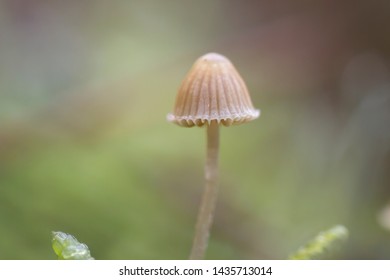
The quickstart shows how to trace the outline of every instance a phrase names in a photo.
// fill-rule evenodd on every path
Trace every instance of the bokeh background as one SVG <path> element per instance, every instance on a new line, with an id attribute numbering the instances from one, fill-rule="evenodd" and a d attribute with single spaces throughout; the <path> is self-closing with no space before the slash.
<path id="1" fill-rule="evenodd" d="M 350 231 L 350 239 L 327 258 L 338 259 L 390 259 L 390 130 L 390 5 L 388 1 L 351 1 L 345 0 L 201 1 L 103 1 L 0 0 L 0 259 L 55 259 L 50 240 L 52 230 L 70 233 L 89 245 L 93 256 L 98 259 L 186 259 L 190 250 L 197 210 L 203 185 L 203 167 L 205 155 L 205 130 L 198 128 L 182 128 L 166 122 L 166 116 L 172 109 L 178 87 L 194 61 L 206 52 L 218 52 L 229 57 L 246 81 L 255 106 L 263 111 L 260 119 L 245 125 L 223 128 L 221 132 L 220 195 L 207 259 L 284 259 L 318 232 L 337 224 L 344 224 Z"/>

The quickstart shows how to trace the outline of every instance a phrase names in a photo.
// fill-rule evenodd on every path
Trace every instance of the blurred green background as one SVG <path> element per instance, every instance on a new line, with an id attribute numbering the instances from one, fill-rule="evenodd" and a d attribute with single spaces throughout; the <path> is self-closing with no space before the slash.
<path id="1" fill-rule="evenodd" d="M 229 57 L 246 81 L 255 107 L 262 110 L 261 118 L 246 125 L 223 128 L 221 132 L 220 195 L 207 259 L 283 259 L 320 231 L 336 224 L 344 224 L 350 231 L 350 239 L 329 258 L 340 259 L 390 259 L 390 72 L 390 4 L 386 1 L 285 0 L 263 1 L 102 1 L 0 0 L 0 259 L 56 259 L 50 244 L 51 230 L 69 232 L 88 245 L 96 259 L 187 259 L 191 245 L 196 215 L 203 184 L 203 167 L 205 155 L 205 129 L 181 128 L 166 121 L 166 116 L 172 109 L 178 87 L 194 61 L 206 52 L 217 52 Z"/>

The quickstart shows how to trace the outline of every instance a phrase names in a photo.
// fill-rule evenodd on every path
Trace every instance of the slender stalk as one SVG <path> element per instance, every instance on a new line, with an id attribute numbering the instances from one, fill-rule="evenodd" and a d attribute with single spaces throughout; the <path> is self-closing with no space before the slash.
<path id="1" fill-rule="evenodd" d="M 207 125 L 207 156 L 205 168 L 205 177 L 206 183 L 201 202 L 200 208 L 198 214 L 195 232 L 195 235 L 191 252 L 189 259 L 203 259 L 207 248 L 211 225 L 212 225 L 218 194 L 218 165 L 219 143 L 219 126 L 217 121 L 211 121 L 209 125 Z"/>

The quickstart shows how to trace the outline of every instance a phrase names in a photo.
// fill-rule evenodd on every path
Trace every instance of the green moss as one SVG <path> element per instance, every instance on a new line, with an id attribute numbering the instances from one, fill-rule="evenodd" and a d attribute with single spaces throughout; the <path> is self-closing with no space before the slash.
<path id="1" fill-rule="evenodd" d="M 297 260 L 301 260 L 316 259 L 323 255 L 325 252 L 329 251 L 330 248 L 334 247 L 334 244 L 347 239 L 348 237 L 348 229 L 341 225 L 337 225 L 326 231 L 320 233 L 312 240 L 302 247 L 298 249 L 298 251 L 291 255 L 288 259 Z"/>

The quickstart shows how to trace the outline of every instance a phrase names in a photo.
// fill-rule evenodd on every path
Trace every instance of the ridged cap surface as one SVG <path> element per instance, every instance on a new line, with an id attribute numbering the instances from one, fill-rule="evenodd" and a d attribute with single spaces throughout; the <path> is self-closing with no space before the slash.
<path id="1" fill-rule="evenodd" d="M 246 86 L 243 80 L 231 62 L 226 57 L 212 52 L 201 57 L 196 61 L 184 80 L 178 92 L 173 112 L 167 116 L 168 121 L 187 127 L 197 126 L 201 126 L 214 120 L 226 126 L 247 122 L 259 117 L 260 111 L 254 108 Z"/>

